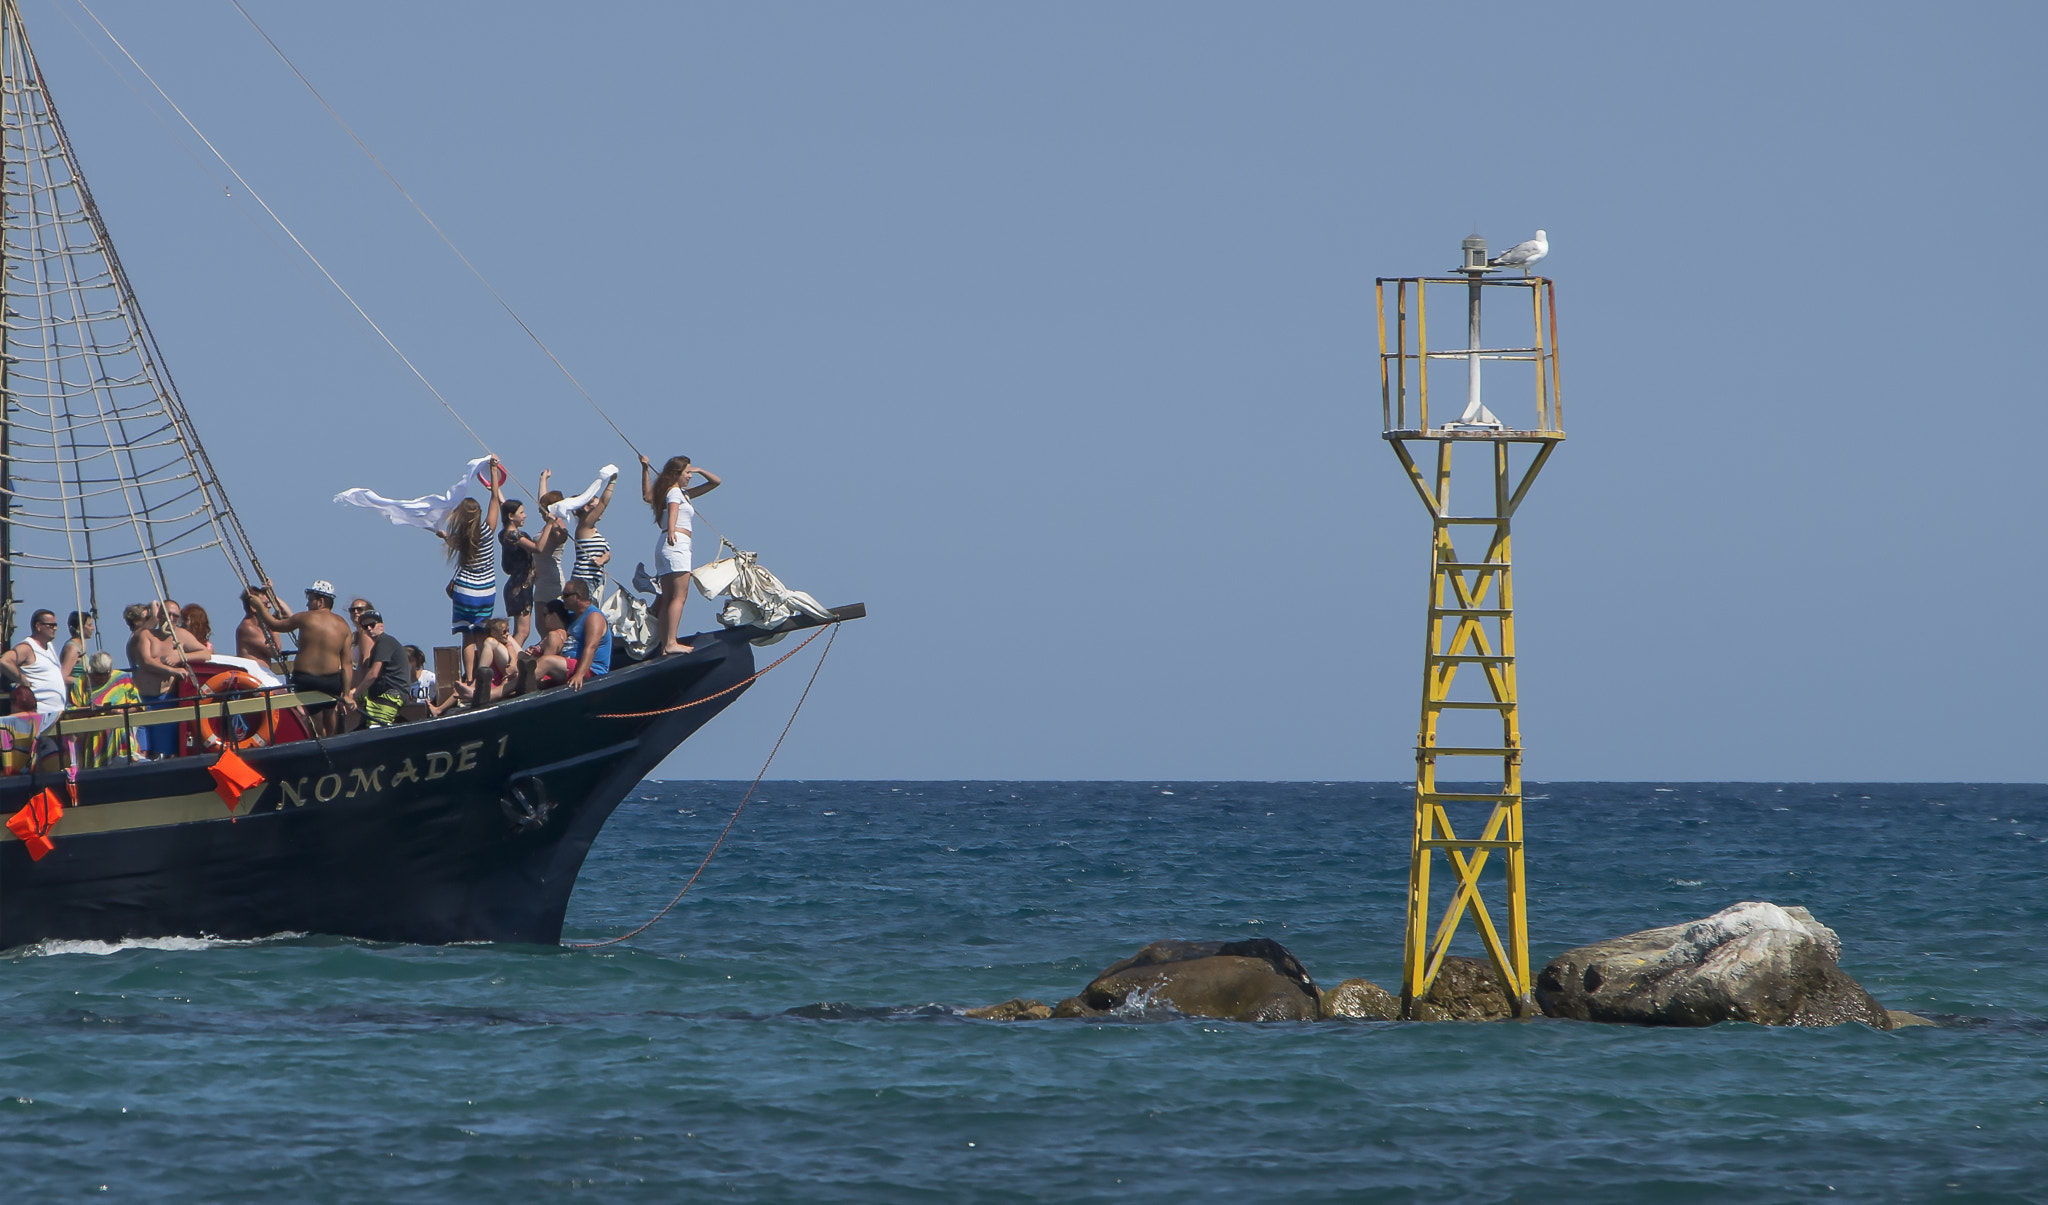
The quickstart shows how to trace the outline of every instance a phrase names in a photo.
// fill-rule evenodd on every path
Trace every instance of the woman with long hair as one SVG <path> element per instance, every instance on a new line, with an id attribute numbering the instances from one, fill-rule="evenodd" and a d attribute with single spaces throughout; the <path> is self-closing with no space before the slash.
<path id="1" fill-rule="evenodd" d="M 211 646 L 211 633 L 210 616 L 200 604 L 184 604 L 181 609 L 179 617 L 179 625 L 201 642 Z"/>
<path id="2" fill-rule="evenodd" d="M 463 637 L 462 682 L 472 682 L 478 646 L 484 638 L 485 624 L 494 612 L 497 592 L 497 543 L 491 525 L 486 522 L 484 507 L 474 498 L 463 498 L 448 517 L 446 529 L 433 532 L 444 541 L 448 558 L 458 566 L 446 589 L 453 605 L 451 632 Z M 502 513 L 502 472 L 496 457 L 490 459 L 480 476 L 490 485 L 490 514 Z"/>
<path id="3" fill-rule="evenodd" d="M 658 475 L 653 474 L 651 460 L 641 455 L 642 494 L 661 533 L 654 558 L 660 595 L 655 610 L 659 616 L 660 654 L 689 653 L 694 647 L 679 643 L 678 634 L 692 567 L 691 539 L 695 516 L 692 500 L 718 487 L 722 480 L 714 473 L 694 467 L 687 456 L 670 457 Z M 690 486 L 692 475 L 703 477 L 703 484 Z"/>

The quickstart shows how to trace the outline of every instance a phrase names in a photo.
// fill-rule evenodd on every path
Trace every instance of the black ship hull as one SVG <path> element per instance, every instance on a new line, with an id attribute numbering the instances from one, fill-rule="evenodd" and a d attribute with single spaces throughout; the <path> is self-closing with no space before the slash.
<path id="1" fill-rule="evenodd" d="M 243 938 L 298 931 L 427 944 L 476 941 L 556 943 L 583 858 L 613 810 L 653 767 L 743 692 L 754 671 L 752 628 L 697 636 L 697 652 L 624 668 L 577 691 L 556 689 L 436 720 L 248 751 L 241 756 L 267 780 L 232 813 L 216 792 L 206 756 L 87 771 L 78 776 L 78 799 L 52 832 L 55 848 L 38 862 L 11 835 L 0 841 L 0 948 L 49 939 L 117 940 L 180 935 Z M 61 774 L 0 778 L 0 815 L 11 815 L 45 786 L 66 794 Z"/>

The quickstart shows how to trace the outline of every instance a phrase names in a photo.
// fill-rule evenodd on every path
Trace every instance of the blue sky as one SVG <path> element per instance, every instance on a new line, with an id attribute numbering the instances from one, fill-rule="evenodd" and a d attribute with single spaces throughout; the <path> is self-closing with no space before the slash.
<path id="1" fill-rule="evenodd" d="M 1429 529 L 1379 434 L 1371 279 L 1446 269 L 1475 225 L 1498 248 L 1547 228 L 1558 285 L 1569 437 L 1521 513 L 1516 561 L 1527 772 L 1533 779 L 2039 779 L 2043 777 L 2038 368 L 2022 354 L 2038 340 L 2043 16 L 2032 6 L 951 5 L 246 4 L 644 448 L 689 454 L 727 478 L 706 516 L 795 586 L 872 612 L 845 631 L 776 769 L 785 777 L 1402 778 L 1412 773 Z M 402 495 L 442 488 L 474 445 L 248 200 L 172 138 L 71 28 L 80 11 L 30 0 L 24 14 L 87 172 L 188 405 L 279 583 L 321 576 L 377 601 L 402 639 L 443 640 L 445 569 L 431 540 L 326 501 L 354 484 Z M 578 476 L 630 456 L 227 5 L 103 1 L 94 8 L 521 476 Z M 809 652 L 765 681 L 664 767 L 667 776 L 751 776 L 800 690 Z M 653 526 L 625 503 L 605 526 L 630 560 Z M 231 613 L 229 584 L 180 592 Z"/>

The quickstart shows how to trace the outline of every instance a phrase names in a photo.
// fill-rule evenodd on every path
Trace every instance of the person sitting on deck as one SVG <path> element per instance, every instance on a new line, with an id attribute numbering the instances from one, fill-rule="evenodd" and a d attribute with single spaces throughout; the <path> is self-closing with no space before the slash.
<path id="1" fill-rule="evenodd" d="M 426 666 L 426 654 L 418 646 L 406 645 L 405 650 L 411 673 L 407 692 L 408 702 L 432 705 L 435 701 L 438 693 L 437 674 Z"/>
<path id="2" fill-rule="evenodd" d="M 304 612 L 261 615 L 260 620 L 271 632 L 297 634 L 298 646 L 291 682 L 294 691 L 314 691 L 340 698 L 344 688 L 344 672 L 349 651 L 350 631 L 348 622 L 332 611 L 335 598 L 333 585 L 321 579 L 306 589 L 307 608 Z M 318 737 L 336 735 L 336 710 L 334 701 L 306 705 Z M 264 585 L 269 599 L 282 611 L 273 585 L 266 579 Z"/>
<path id="3" fill-rule="evenodd" d="M 519 652 L 511 637 L 509 620 L 503 617 L 494 617 L 486 622 L 484 642 L 480 645 L 476 669 L 475 690 L 472 705 L 479 706 L 502 699 L 516 692 L 516 676 Z"/>
<path id="4" fill-rule="evenodd" d="M 579 690 L 586 679 L 605 676 L 609 671 L 611 637 L 602 611 L 592 604 L 590 585 L 580 578 L 573 578 L 564 585 L 561 601 L 568 614 L 568 637 L 560 654 L 541 657 L 537 665 L 537 675 L 542 685 L 559 685 L 565 678 L 570 688 Z"/>
<path id="5" fill-rule="evenodd" d="M 351 675 L 359 667 L 374 641 L 362 628 L 360 618 L 365 613 L 376 610 L 375 604 L 365 598 L 357 597 L 349 603 L 346 612 L 348 618 L 355 627 L 351 637 L 348 671 Z"/>
<path id="6" fill-rule="evenodd" d="M 397 722 L 400 708 L 405 704 L 410 667 L 404 648 L 396 639 L 385 632 L 381 614 L 371 609 L 358 617 L 359 628 L 371 636 L 371 648 L 342 697 L 343 709 L 356 709 L 359 700 L 366 727 L 373 728 L 388 726 Z"/>
<path id="7" fill-rule="evenodd" d="M 71 677 L 70 709 L 106 712 L 141 704 L 142 699 L 130 675 L 116 672 L 111 654 L 103 650 L 90 654 L 86 675 Z M 134 729 L 124 726 L 88 733 L 81 749 L 83 766 L 96 767 L 128 763 L 134 759 Z"/>

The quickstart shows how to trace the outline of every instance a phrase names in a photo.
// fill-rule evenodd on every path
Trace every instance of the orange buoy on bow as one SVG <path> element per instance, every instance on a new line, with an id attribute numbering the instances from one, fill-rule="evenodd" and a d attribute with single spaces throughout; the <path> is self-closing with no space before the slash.
<path id="1" fill-rule="evenodd" d="M 201 717 L 198 722 L 204 746 L 208 749 L 227 749 L 234 750 L 263 747 L 271 742 L 275 719 L 269 711 L 242 717 L 249 730 L 239 739 L 230 739 L 222 733 L 225 717 Z M 245 671 L 232 670 L 216 674 L 206 680 L 200 691 L 201 695 L 216 695 L 231 691 L 262 691 L 265 686 Z"/>

